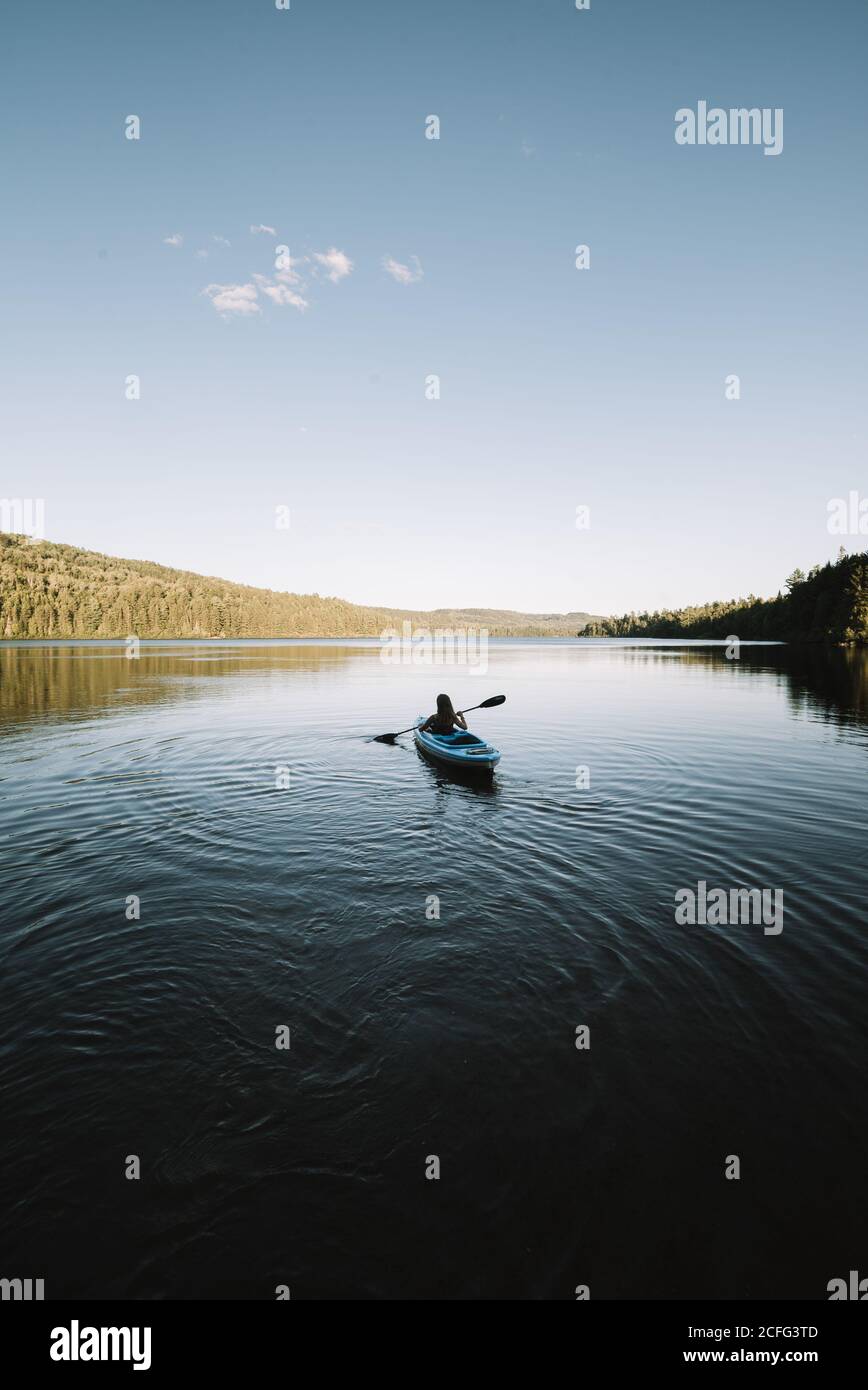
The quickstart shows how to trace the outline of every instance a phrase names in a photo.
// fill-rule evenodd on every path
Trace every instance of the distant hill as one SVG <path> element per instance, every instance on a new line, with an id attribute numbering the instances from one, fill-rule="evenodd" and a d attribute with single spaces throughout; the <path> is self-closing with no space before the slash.
<path id="1" fill-rule="evenodd" d="M 767 601 L 750 595 L 746 598 L 675 610 L 625 614 L 621 617 L 591 620 L 582 636 L 663 638 L 722 639 L 732 635 L 745 639 L 802 642 L 868 643 L 868 552 L 854 555 L 841 554 L 837 562 L 814 567 L 807 575 L 797 568 L 786 582 L 787 592 Z"/>
<path id="2" fill-rule="evenodd" d="M 242 638 L 376 636 L 408 619 L 414 626 L 450 628 L 486 627 L 491 636 L 576 636 L 592 618 L 588 613 L 530 614 L 494 609 L 440 609 L 430 612 L 360 606 L 336 598 L 280 592 L 251 587 L 143 561 L 119 559 L 71 546 L 0 532 L 0 636 L 6 639 L 75 638 L 197 638 L 215 636 Z"/>

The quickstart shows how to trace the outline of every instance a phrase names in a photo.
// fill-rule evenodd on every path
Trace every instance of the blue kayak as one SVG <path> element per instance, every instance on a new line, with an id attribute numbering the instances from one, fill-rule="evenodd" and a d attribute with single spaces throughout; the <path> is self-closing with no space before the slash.
<path id="1" fill-rule="evenodd" d="M 417 747 L 436 760 L 448 765 L 469 770 L 492 771 L 500 759 L 500 752 L 491 745 L 469 731 L 457 730 L 448 735 L 423 732 L 420 727 L 425 721 L 425 716 L 420 716 L 414 732 L 414 737 Z"/>

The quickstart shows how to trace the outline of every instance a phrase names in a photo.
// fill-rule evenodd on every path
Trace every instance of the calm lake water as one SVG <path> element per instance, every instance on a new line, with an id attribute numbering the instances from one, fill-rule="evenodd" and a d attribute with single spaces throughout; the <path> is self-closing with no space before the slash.
<path id="1" fill-rule="evenodd" d="M 136 661 L 98 644 L 0 647 L 0 848 L 3 864 L 0 1017 L 0 1276 L 44 1277 L 47 1297 L 270 1298 L 281 1283 L 297 1298 L 571 1299 L 584 1283 L 594 1298 L 825 1298 L 828 1280 L 868 1266 L 866 1068 L 866 771 L 868 767 L 868 653 L 743 646 L 736 662 L 719 647 L 650 644 L 496 642 L 485 677 L 457 669 L 385 667 L 370 643 L 153 644 Z M 507 705 L 469 718 L 503 753 L 493 781 L 467 785 L 424 761 L 408 738 L 391 747 L 368 740 L 429 710 L 441 688 L 461 707 L 504 692 Z M 674 893 L 698 885 L 783 891 L 783 929 L 675 923 Z M 128 1155 L 141 1159 L 140 1181 L 124 1177 Z M 141 920 L 126 919 L 128 896 L 140 898 Z M 425 1179 L 429 1155 L 440 1158 L 440 1180 Z M 724 1176 L 729 1155 L 740 1158 L 740 1180 Z M 290 1050 L 274 1046 L 279 1026 L 290 1028 Z M 590 1050 L 575 1047 L 579 1026 L 590 1027 Z"/>

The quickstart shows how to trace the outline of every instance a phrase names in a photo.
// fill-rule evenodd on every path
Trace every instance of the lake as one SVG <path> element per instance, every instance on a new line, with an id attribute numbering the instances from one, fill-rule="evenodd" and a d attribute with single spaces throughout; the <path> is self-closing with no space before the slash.
<path id="1" fill-rule="evenodd" d="M 742 645 L 738 661 L 712 644 L 492 641 L 485 676 L 457 668 L 385 666 L 372 642 L 144 643 L 137 661 L 107 643 L 0 646 L 0 830 L 5 886 L 0 945 L 0 1102 L 3 1114 L 0 1275 L 45 1278 L 47 1298 L 273 1298 L 281 1285 L 295 1298 L 573 1299 L 580 1284 L 595 1298 L 825 1299 L 828 1280 L 868 1269 L 865 948 L 868 653 Z M 476 784 L 435 768 L 404 738 L 392 747 L 369 739 L 431 711 L 441 689 L 461 708 L 503 692 L 508 703 L 468 718 L 503 754 L 494 779 Z M 717 889 L 781 892 L 781 929 L 759 920 L 676 922 L 676 893 Z"/>

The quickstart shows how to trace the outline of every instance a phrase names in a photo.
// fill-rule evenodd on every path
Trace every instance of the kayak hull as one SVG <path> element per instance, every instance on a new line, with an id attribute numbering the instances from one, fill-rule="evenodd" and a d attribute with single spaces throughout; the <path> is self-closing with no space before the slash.
<path id="1" fill-rule="evenodd" d="M 500 760 L 500 752 L 495 748 L 476 735 L 457 730 L 452 735 L 439 735 L 422 731 L 420 726 L 425 722 L 424 716 L 420 716 L 414 734 L 415 745 L 424 753 L 436 761 L 450 767 L 490 774 Z"/>

